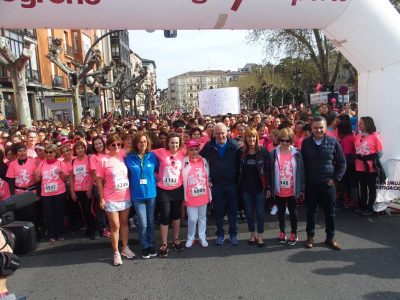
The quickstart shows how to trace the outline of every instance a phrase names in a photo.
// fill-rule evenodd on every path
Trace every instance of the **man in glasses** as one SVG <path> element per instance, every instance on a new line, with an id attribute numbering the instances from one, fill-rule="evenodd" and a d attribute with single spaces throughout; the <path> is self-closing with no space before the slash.
<path id="1" fill-rule="evenodd" d="M 224 221 L 225 207 L 228 215 L 230 242 L 232 246 L 236 246 L 240 243 L 237 238 L 237 222 L 238 200 L 238 185 L 239 163 L 239 146 L 237 142 L 229 138 L 227 128 L 223 123 L 217 123 L 214 129 L 214 138 L 207 143 L 200 152 L 200 155 L 209 161 L 210 169 L 210 176 L 212 184 L 212 191 L 213 205 L 217 228 L 217 234 L 216 245 L 223 245 L 224 239 L 224 230 L 223 225 Z"/>
<path id="2" fill-rule="evenodd" d="M 314 244 L 315 226 L 317 209 L 318 205 L 322 205 L 325 213 L 326 235 L 325 243 L 335 250 L 340 250 L 341 246 L 334 240 L 335 234 L 335 215 L 336 193 L 335 184 L 341 180 L 346 170 L 346 161 L 341 147 L 336 139 L 325 134 L 327 126 L 325 118 L 319 116 L 314 118 L 311 123 L 312 135 L 303 141 L 301 150 L 304 161 L 306 184 L 307 225 L 307 239 L 305 243 L 305 248 L 312 248 Z"/>

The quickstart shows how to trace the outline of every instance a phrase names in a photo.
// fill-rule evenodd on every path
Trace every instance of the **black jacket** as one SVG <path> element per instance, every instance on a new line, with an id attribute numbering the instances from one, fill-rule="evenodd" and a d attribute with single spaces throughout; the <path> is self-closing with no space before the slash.
<path id="1" fill-rule="evenodd" d="M 271 191 L 271 173 L 270 175 L 271 167 L 271 160 L 269 154 L 265 148 L 264 147 L 260 147 L 258 151 L 256 153 L 256 159 L 258 175 L 259 175 L 262 186 L 264 192 L 269 191 L 267 190 Z M 239 151 L 240 163 L 240 169 L 239 186 L 241 187 L 243 177 L 242 176 L 242 170 L 245 163 L 245 159 L 247 154 L 242 147 Z"/>
<path id="2" fill-rule="evenodd" d="M 227 143 L 227 148 L 225 154 L 223 158 L 221 158 L 216 147 L 215 142 L 215 138 L 206 143 L 202 150 L 200 152 L 201 156 L 208 160 L 210 169 L 210 178 L 213 185 L 222 185 L 233 184 L 237 185 L 238 181 L 239 169 L 239 145 L 235 140 L 228 138 Z"/>
<path id="3" fill-rule="evenodd" d="M 329 179 L 333 179 L 337 183 L 340 181 L 346 170 L 346 162 L 344 154 L 340 145 L 335 138 L 325 135 L 322 141 L 321 145 L 317 145 L 311 136 L 303 140 L 301 152 L 303 157 L 304 162 L 306 183 L 313 184 L 319 184 L 326 183 Z"/>

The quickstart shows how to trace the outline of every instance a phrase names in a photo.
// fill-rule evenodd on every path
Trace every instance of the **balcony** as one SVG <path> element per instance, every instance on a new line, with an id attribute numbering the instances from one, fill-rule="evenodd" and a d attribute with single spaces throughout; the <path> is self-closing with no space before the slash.
<path id="1" fill-rule="evenodd" d="M 26 69 L 26 75 L 25 77 L 27 82 L 38 83 L 40 82 L 39 78 L 39 74 L 38 70 Z"/>
<path id="2" fill-rule="evenodd" d="M 52 75 L 52 86 L 55 88 L 64 88 L 64 78 L 62 76 L 56 75 Z"/>
<path id="3" fill-rule="evenodd" d="M 77 52 L 74 48 L 68 45 L 64 45 L 66 46 L 65 53 L 67 55 L 73 58 L 75 57 L 75 55 Z"/>

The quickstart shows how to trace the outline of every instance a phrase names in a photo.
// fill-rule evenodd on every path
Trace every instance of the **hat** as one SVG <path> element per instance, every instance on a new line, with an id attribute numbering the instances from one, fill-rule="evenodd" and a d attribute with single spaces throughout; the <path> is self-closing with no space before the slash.
<path id="1" fill-rule="evenodd" d="M 187 148 L 196 147 L 200 146 L 200 143 L 198 141 L 194 140 L 190 140 L 186 142 L 185 141 L 185 146 L 186 144 Z"/>
<path id="2" fill-rule="evenodd" d="M 69 141 L 68 137 L 64 137 L 64 136 L 60 138 L 60 141 L 62 145 L 64 145 L 68 143 Z"/>

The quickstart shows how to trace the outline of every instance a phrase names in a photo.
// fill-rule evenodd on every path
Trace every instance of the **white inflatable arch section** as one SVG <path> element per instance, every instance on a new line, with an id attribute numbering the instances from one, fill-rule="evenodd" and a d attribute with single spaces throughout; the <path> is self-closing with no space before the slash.
<path id="1" fill-rule="evenodd" d="M 357 69 L 359 73 L 359 116 L 369 115 L 373 117 L 384 141 L 384 159 L 400 159 L 400 144 L 397 139 L 400 132 L 400 16 L 387 0 L 0 0 L 0 26 L 8 28 L 77 28 L 154 30 L 159 29 L 262 29 L 321 28 L 334 44 Z"/>

